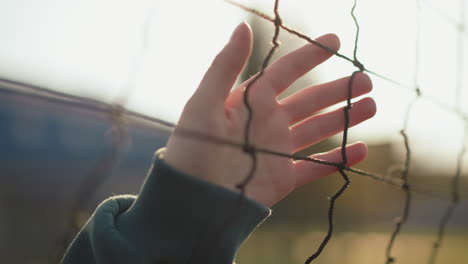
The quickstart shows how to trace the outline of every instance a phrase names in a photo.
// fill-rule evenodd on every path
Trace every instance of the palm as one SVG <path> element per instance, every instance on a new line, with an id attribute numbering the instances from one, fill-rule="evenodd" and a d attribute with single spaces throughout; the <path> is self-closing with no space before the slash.
<path id="1" fill-rule="evenodd" d="M 292 153 L 314 144 L 343 130 L 343 113 L 341 109 L 322 114 L 315 113 L 346 99 L 348 78 L 343 78 L 332 82 L 306 88 L 288 98 L 278 101 L 277 96 L 301 76 L 331 56 L 328 52 L 311 45 L 307 45 L 281 58 L 266 69 L 262 77 L 252 84 L 248 95 L 253 115 L 249 137 L 251 144 L 258 147 L 284 153 Z M 241 142 L 244 140 L 247 111 L 243 101 L 244 89 L 248 81 L 229 93 L 251 52 L 251 32 L 249 27 L 243 23 L 236 31 L 230 42 L 218 56 L 206 74 L 198 89 L 187 104 L 177 127 Z M 249 156 L 239 148 L 181 137 L 173 136 L 169 140 L 166 158 L 169 164 L 188 173 L 231 189 L 246 177 L 252 162 Z M 290 159 L 257 152 L 257 169 L 254 177 L 247 187 L 246 192 L 249 197 L 270 206 L 282 199 L 296 187 L 332 173 L 336 168 L 303 161 L 295 162 Z M 354 104 L 350 113 L 351 125 L 357 124 L 373 116 L 375 112 L 375 105 L 372 99 L 366 98 Z M 372 90 L 370 80 L 363 74 L 358 74 L 353 82 L 353 96 L 359 96 Z M 361 143 L 347 147 L 348 165 L 352 165 L 362 160 L 366 155 L 365 145 Z M 326 153 L 313 155 L 322 159 L 340 162 L 342 157 L 337 149 Z M 333 35 L 326 35 L 317 40 L 330 47 L 338 50 L 339 40 Z"/>

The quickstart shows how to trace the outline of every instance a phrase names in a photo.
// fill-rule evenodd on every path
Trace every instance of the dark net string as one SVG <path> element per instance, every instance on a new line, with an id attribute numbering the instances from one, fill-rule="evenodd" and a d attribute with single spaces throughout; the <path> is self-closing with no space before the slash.
<path id="1" fill-rule="evenodd" d="M 343 110 L 344 116 L 344 126 L 341 147 L 342 162 L 337 167 L 339 173 L 344 181 L 342 187 L 333 195 L 329 198 L 328 219 L 328 230 L 326 235 L 315 252 L 311 256 L 306 259 L 305 263 L 308 264 L 317 259 L 321 254 L 333 235 L 334 227 L 334 214 L 336 201 L 346 190 L 350 185 L 350 177 L 346 174 L 344 169 L 347 165 L 348 160 L 346 151 L 346 147 L 348 139 L 348 133 L 350 122 L 350 117 L 349 112 L 352 107 L 353 84 L 356 74 L 364 71 L 364 66 L 357 58 L 357 52 L 359 37 L 360 27 L 354 12 L 358 2 L 355 0 L 351 10 L 351 15 L 356 26 L 356 30 L 353 54 L 353 63 L 358 69 L 358 71 L 354 71 L 349 79 L 348 86 L 346 105 Z"/>
<path id="2" fill-rule="evenodd" d="M 352 107 L 351 103 L 352 93 L 352 85 L 354 78 L 355 74 L 360 71 L 355 71 L 351 76 L 348 86 L 348 93 L 347 104 L 344 109 L 344 115 L 345 119 L 343 137 L 341 149 L 342 157 L 342 162 L 336 166 L 338 170 L 344 181 L 342 187 L 333 195 L 329 198 L 328 219 L 328 230 L 326 235 L 320 244 L 317 250 L 310 257 L 306 259 L 305 263 L 308 264 L 318 258 L 330 240 L 333 234 L 334 228 L 334 210 L 336 201 L 345 191 L 349 187 L 350 183 L 350 178 L 345 172 L 344 168 L 346 167 L 347 161 L 346 149 L 347 135 L 349 127 L 349 111 Z"/>
<path id="3" fill-rule="evenodd" d="M 409 181 L 409 175 L 411 160 L 411 150 L 409 140 L 407 133 L 407 128 L 409 120 L 410 113 L 418 97 L 417 97 L 412 100 L 412 102 L 408 105 L 405 116 L 405 120 L 403 128 L 400 133 L 403 138 L 405 151 L 406 151 L 406 156 L 403 170 L 401 174 L 401 179 L 404 181 L 401 187 L 403 191 L 405 196 L 402 216 L 397 218 L 395 221 L 395 228 L 391 234 L 390 239 L 386 248 L 386 264 L 394 263 L 396 260 L 396 258 L 392 256 L 391 252 L 395 243 L 396 238 L 400 233 L 403 226 L 407 221 L 410 213 L 411 205 L 411 200 L 412 196 L 411 191 L 411 187 Z"/>
<path id="4" fill-rule="evenodd" d="M 436 263 L 436 258 L 443 241 L 446 232 L 446 227 L 455 210 L 460 201 L 460 179 L 462 171 L 463 159 L 466 153 L 467 128 L 468 124 L 466 122 L 463 131 L 464 134 L 463 139 L 463 144 L 461 149 L 458 155 L 457 160 L 456 171 L 452 179 L 451 187 L 452 191 L 452 196 L 449 204 L 444 214 L 441 218 L 439 222 L 437 236 L 436 240 L 433 244 L 432 249 L 430 254 L 429 263 L 432 264 Z"/>
<path id="5" fill-rule="evenodd" d="M 187 137 L 212 143 L 221 144 L 236 148 L 243 148 L 244 143 L 201 133 L 187 129 L 179 129 L 172 131 L 177 135 Z M 306 157 L 295 154 L 284 153 L 260 147 L 255 147 L 255 151 L 259 153 L 297 160 L 302 160 L 328 166 L 339 167 L 341 163 L 324 160 L 312 157 Z M 367 177 L 386 184 L 400 188 L 403 186 L 403 181 L 398 178 L 393 178 L 388 175 L 383 175 L 351 167 L 344 167 L 343 170 L 359 175 Z M 427 197 L 443 200 L 447 200 L 447 195 L 419 188 L 413 186 L 409 192 L 423 195 Z M 174 128 L 176 126 L 161 120 L 150 121 L 153 122 L 159 122 L 166 127 Z M 147 120 L 154 120 L 154 118 L 138 115 L 138 117 Z M 467 200 L 468 197 L 462 197 L 461 199 Z"/>
<path id="6" fill-rule="evenodd" d="M 247 119 L 245 124 L 244 133 L 244 142 L 243 151 L 251 157 L 252 161 L 252 165 L 250 171 L 247 176 L 243 181 L 236 185 L 236 188 L 239 189 L 243 196 L 245 195 L 245 189 L 248 184 L 254 177 L 255 171 L 257 165 L 257 161 L 255 149 L 251 143 L 250 135 L 251 133 L 252 120 L 254 115 L 253 110 L 249 101 L 249 95 L 253 84 L 257 82 L 263 75 L 266 68 L 270 64 L 271 59 L 275 52 L 279 47 L 278 39 L 279 35 L 280 28 L 282 24 L 282 21 L 278 11 L 279 5 L 279 0 L 275 0 L 274 5 L 274 11 L 275 17 L 273 21 L 275 26 L 274 33 L 272 40 L 273 47 L 271 48 L 263 62 L 262 67 L 260 71 L 247 85 L 244 92 L 243 97 L 243 101 L 244 105 L 247 110 Z"/>
<path id="7" fill-rule="evenodd" d="M 412 197 L 411 190 L 411 186 L 409 180 L 410 169 L 412 158 L 412 154 L 409 137 L 407 131 L 410 120 L 410 115 L 414 105 L 421 96 L 421 90 L 419 84 L 419 78 L 420 58 L 419 53 L 421 48 L 420 43 L 421 25 L 420 20 L 421 6 L 419 0 L 416 0 L 417 9 L 416 20 L 416 30 L 415 34 L 416 36 L 414 48 L 415 62 L 413 77 L 415 96 L 408 105 L 405 113 L 403 126 L 400 132 L 402 137 L 406 156 L 403 169 L 400 176 L 403 181 L 401 188 L 404 194 L 403 211 L 401 216 L 395 219 L 395 226 L 390 236 L 390 238 L 385 251 L 386 259 L 386 264 L 388 264 L 396 262 L 396 258 L 391 253 L 398 235 L 400 234 L 404 224 L 407 222 L 410 214 Z"/>

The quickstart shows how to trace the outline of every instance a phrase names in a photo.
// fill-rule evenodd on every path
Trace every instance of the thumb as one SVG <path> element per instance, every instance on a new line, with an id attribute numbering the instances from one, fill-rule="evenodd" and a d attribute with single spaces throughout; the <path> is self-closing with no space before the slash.
<path id="1" fill-rule="evenodd" d="M 246 22 L 241 22 L 234 31 L 228 43 L 215 58 L 202 80 L 199 86 L 190 100 L 189 104 L 195 104 L 196 106 L 205 107 L 208 105 L 213 106 L 224 106 L 224 102 L 234 84 L 245 65 L 251 53 L 252 47 L 252 31 L 250 27 Z"/>

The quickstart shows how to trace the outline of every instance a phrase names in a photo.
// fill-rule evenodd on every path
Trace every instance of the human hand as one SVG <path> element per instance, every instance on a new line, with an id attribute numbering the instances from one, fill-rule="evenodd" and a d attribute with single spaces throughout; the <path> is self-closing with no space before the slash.
<path id="1" fill-rule="evenodd" d="M 237 27 L 228 43 L 214 60 L 197 89 L 186 105 L 176 129 L 169 139 L 164 158 L 169 165 L 183 172 L 206 180 L 232 190 L 236 190 L 235 185 L 241 182 L 246 177 L 252 162 L 250 157 L 240 148 L 202 140 L 178 134 L 177 129 L 195 131 L 201 134 L 243 142 L 247 111 L 243 102 L 243 93 L 249 80 L 230 92 L 249 57 L 252 49 L 252 33 L 250 28 L 245 22 Z M 306 88 L 278 102 L 277 96 L 300 77 L 329 58 L 332 54 L 311 44 L 308 44 L 282 57 L 265 69 L 264 73 L 251 87 L 249 93 L 249 101 L 253 111 L 250 139 L 253 146 L 285 153 L 294 153 L 342 131 L 344 127 L 343 109 L 317 114 L 317 112 L 342 101 L 346 100 L 349 77 Z M 246 195 L 251 198 L 268 206 L 275 204 L 296 188 L 302 185 L 331 174 L 338 169 L 333 166 L 321 165 L 313 162 L 299 161 L 257 152 L 257 169 L 253 178 L 246 188 Z M 369 97 L 355 103 L 349 113 L 351 126 L 358 124 L 372 117 L 376 111 L 375 102 Z M 367 154 L 367 146 L 363 143 L 356 143 L 346 147 L 348 161 L 347 166 L 351 166 L 363 160 Z M 353 98 L 370 92 L 372 85 L 368 76 L 358 72 L 353 81 Z M 341 148 L 324 153 L 316 154 L 311 157 L 338 163 L 342 161 Z M 339 49 L 339 40 L 333 33 L 317 38 L 317 41 L 335 50 Z"/>

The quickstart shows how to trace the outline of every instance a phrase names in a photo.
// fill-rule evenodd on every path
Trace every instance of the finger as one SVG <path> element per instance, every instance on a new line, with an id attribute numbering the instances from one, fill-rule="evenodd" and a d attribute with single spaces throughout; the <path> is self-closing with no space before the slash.
<path id="1" fill-rule="evenodd" d="M 206 107 L 206 105 L 218 105 L 223 106 L 225 98 L 226 98 L 246 63 L 250 55 L 252 48 L 252 32 L 250 26 L 243 21 L 234 31 L 228 43 L 216 57 L 207 71 L 195 93 L 190 100 L 190 104 L 193 104 Z"/>
<path id="2" fill-rule="evenodd" d="M 297 151 L 314 144 L 324 139 L 343 131 L 344 127 L 344 117 L 343 108 L 341 108 L 330 112 L 313 116 L 291 127 L 291 136 L 293 143 L 294 151 Z M 350 127 L 360 123 L 374 116 L 376 112 L 376 106 L 374 100 L 371 98 L 365 98 L 353 104 L 353 106 L 349 112 L 350 122 Z"/>
<path id="3" fill-rule="evenodd" d="M 342 101 L 346 100 L 348 97 L 348 90 L 349 82 L 351 77 L 346 77 L 334 81 L 306 88 L 280 101 L 280 104 L 289 117 L 289 124 L 291 125 L 308 117 L 317 112 Z M 352 98 L 357 97 L 370 92 L 372 89 L 372 83 L 370 78 L 364 73 L 357 73 L 353 79 L 352 88 Z"/>
<path id="4" fill-rule="evenodd" d="M 258 81 L 256 87 L 269 87 L 274 90 L 275 94 L 278 95 L 287 88 L 295 81 L 306 73 L 332 56 L 333 54 L 315 45 L 309 43 L 302 47 L 282 57 L 265 69 L 263 76 Z M 334 50 L 338 50 L 340 45 L 338 37 L 333 34 L 328 34 L 315 39 L 320 43 Z"/>
<path id="5" fill-rule="evenodd" d="M 331 174 L 339 170 L 334 166 L 324 165 L 309 161 L 300 160 L 295 162 L 296 176 L 296 188 L 313 181 L 322 178 Z M 366 144 L 360 142 L 346 146 L 346 151 L 348 162 L 347 166 L 352 166 L 360 162 L 366 158 L 368 151 Z M 342 158 L 341 147 L 325 153 L 321 153 L 310 156 L 310 157 L 332 162 L 336 162 L 338 163 L 342 162 Z"/>

